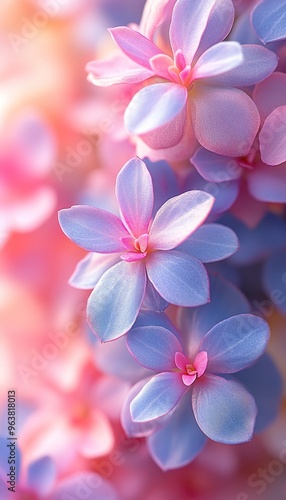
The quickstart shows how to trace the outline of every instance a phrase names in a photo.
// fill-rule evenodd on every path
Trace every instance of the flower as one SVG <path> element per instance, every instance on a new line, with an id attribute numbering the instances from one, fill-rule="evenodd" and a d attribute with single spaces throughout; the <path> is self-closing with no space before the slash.
<path id="1" fill-rule="evenodd" d="M 135 94 L 125 112 L 125 124 L 130 133 L 141 138 L 148 146 L 156 150 L 171 148 L 179 144 L 187 131 L 189 141 L 196 148 L 196 140 L 206 149 L 222 155 L 237 156 L 248 154 L 259 127 L 259 114 L 253 101 L 246 93 L 234 87 L 250 86 L 264 79 L 272 73 L 277 65 L 277 56 L 266 48 L 254 45 L 241 46 L 238 42 L 222 42 L 232 27 L 234 15 L 234 6 L 227 0 L 222 1 L 178 0 L 174 6 L 169 32 L 171 55 L 164 52 L 150 40 L 139 32 L 127 27 L 118 27 L 110 30 L 113 38 L 121 50 L 128 58 L 120 57 L 106 61 L 95 61 L 87 65 L 90 81 L 96 85 L 105 86 L 120 83 L 136 84 L 145 81 L 144 87 Z"/>
<path id="2" fill-rule="evenodd" d="M 59 219 L 63 232 L 73 241 L 88 251 L 106 254 L 106 259 L 96 255 L 96 283 L 87 303 L 87 315 L 90 326 L 102 341 L 112 340 L 121 336 L 131 328 L 137 316 L 144 297 L 148 278 L 158 293 L 169 303 L 192 307 L 206 303 L 209 299 L 209 285 L 207 273 L 202 263 L 223 259 L 233 254 L 237 250 L 238 242 L 233 232 L 222 226 L 207 225 L 200 228 L 212 209 L 214 197 L 202 191 L 189 191 L 168 200 L 157 212 L 152 222 L 151 218 L 154 194 L 151 176 L 145 164 L 139 158 L 134 158 L 125 164 L 117 176 L 116 187 L 116 194 L 120 210 L 120 218 L 103 210 L 87 206 L 77 206 L 59 211 Z M 84 261 L 82 271 L 84 275 L 87 271 L 88 263 Z"/>

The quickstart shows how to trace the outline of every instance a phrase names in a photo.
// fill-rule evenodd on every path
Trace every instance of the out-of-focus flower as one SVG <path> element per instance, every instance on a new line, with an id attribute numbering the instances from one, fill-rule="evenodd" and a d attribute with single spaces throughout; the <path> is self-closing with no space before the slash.
<path id="1" fill-rule="evenodd" d="M 171 148 L 180 144 L 187 130 L 188 141 L 196 149 L 196 139 L 207 149 L 223 155 L 238 156 L 248 154 L 259 127 L 259 116 L 253 102 L 247 94 L 235 87 L 248 86 L 263 80 L 272 73 L 277 65 L 277 56 L 263 47 L 251 45 L 242 47 L 236 42 L 222 42 L 232 27 L 234 12 L 233 4 L 227 0 L 217 3 L 213 0 L 202 3 L 198 1 L 178 0 L 174 6 L 169 33 L 172 57 L 139 32 L 126 27 L 119 27 L 111 30 L 112 36 L 119 47 L 128 58 L 121 56 L 104 61 L 95 61 L 88 64 L 89 78 L 95 85 L 106 86 L 121 83 L 137 83 L 150 80 L 132 99 L 125 113 L 125 124 L 130 133 L 141 138 L 148 146 L 156 150 Z"/>
<path id="2" fill-rule="evenodd" d="M 252 12 L 252 23 L 257 34 L 263 43 L 267 43 L 286 39 L 286 17 L 285 0 L 276 0 L 274 5 L 272 0 L 262 0 L 255 6 Z"/>
<path id="3" fill-rule="evenodd" d="M 225 258 L 236 251 L 237 243 L 235 235 L 224 227 L 201 226 L 211 210 L 214 200 L 212 196 L 202 191 L 189 191 L 170 199 L 161 207 L 152 222 L 153 198 L 153 188 L 151 176 L 144 163 L 138 159 L 131 159 L 122 169 L 117 178 L 116 193 L 122 220 L 111 214 L 97 208 L 80 206 L 60 211 L 59 220 L 64 233 L 71 239 L 84 248 L 95 253 L 85 259 L 78 273 L 83 273 L 86 281 L 90 277 L 89 268 L 93 273 L 88 285 L 96 285 L 88 301 L 87 311 L 88 319 L 92 329 L 104 342 L 121 336 L 131 328 L 137 316 L 145 294 L 147 277 L 161 296 L 169 303 L 193 307 L 205 303 L 209 300 L 208 277 L 202 262 L 208 262 Z M 99 252 L 108 256 L 98 255 Z"/>

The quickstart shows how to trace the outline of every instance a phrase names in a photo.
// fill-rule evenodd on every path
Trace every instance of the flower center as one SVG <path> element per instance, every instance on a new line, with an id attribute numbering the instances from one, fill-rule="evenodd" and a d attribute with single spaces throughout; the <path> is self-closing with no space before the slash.
<path id="1" fill-rule="evenodd" d="M 121 255 L 121 259 L 129 262 L 142 259 L 146 257 L 148 248 L 149 238 L 149 234 L 145 233 L 136 238 L 129 236 L 121 239 L 122 242 L 127 251 Z"/>
<path id="2" fill-rule="evenodd" d="M 190 363 L 187 357 L 181 352 L 177 352 L 175 356 L 175 363 L 177 367 L 182 373 L 182 380 L 185 385 L 189 386 L 193 384 L 197 378 L 201 377 L 205 373 L 207 366 L 208 360 L 208 356 L 206 351 L 200 351 L 196 356 L 193 363 Z"/>

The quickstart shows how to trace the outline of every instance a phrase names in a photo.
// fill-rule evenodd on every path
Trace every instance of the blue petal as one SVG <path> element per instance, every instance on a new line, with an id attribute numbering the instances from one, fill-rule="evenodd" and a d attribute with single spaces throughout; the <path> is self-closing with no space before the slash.
<path id="1" fill-rule="evenodd" d="M 190 396 L 188 393 L 178 405 L 173 413 L 162 427 L 151 435 L 148 439 L 148 448 L 153 459 L 162 470 L 176 469 L 185 466 L 195 459 L 198 454 L 200 453 L 206 442 L 206 438 L 199 428 L 196 422 L 191 407 Z"/>
<path id="2" fill-rule="evenodd" d="M 202 338 L 212 327 L 221 321 L 232 316 L 243 313 L 248 313 L 250 309 L 249 303 L 240 290 L 220 276 L 210 276 L 210 291 L 211 299 L 210 303 L 195 309 L 183 308 L 179 310 L 179 315 L 178 320 L 180 329 L 183 335 L 183 340 L 190 355 L 195 355 L 197 351 Z"/>
<path id="3" fill-rule="evenodd" d="M 142 304 L 141 308 L 145 310 L 155 311 L 162 312 L 166 309 L 169 304 L 169 303 L 162 298 L 158 293 L 150 281 L 148 280 L 147 282 L 146 291 Z"/>
<path id="4" fill-rule="evenodd" d="M 175 354 L 182 351 L 181 345 L 176 336 L 171 332 L 165 328 L 153 326 L 148 326 L 144 327 L 134 328 L 127 336 L 127 346 L 129 350 L 138 363 L 147 368 L 158 372 L 171 370 L 176 368 L 175 361 Z"/>
<path id="5" fill-rule="evenodd" d="M 239 382 L 232 380 L 227 380 L 221 377 L 210 375 L 205 375 L 201 381 L 197 381 L 194 385 L 192 399 L 193 410 L 197 422 L 202 431 L 211 439 L 218 442 L 228 444 L 236 444 L 249 441 L 252 437 L 257 413 L 256 405 L 253 397 Z"/>
<path id="6" fill-rule="evenodd" d="M 252 23 L 260 39 L 265 43 L 273 41 L 282 40 L 286 38 L 286 0 L 270 0 L 262 0 L 254 9 L 252 15 Z"/>
<path id="7" fill-rule="evenodd" d="M 131 262 L 124 262 L 122 261 L 111 268 L 102 276 L 88 299 L 87 308 L 87 318 L 91 328 L 98 336 L 102 342 L 113 340 L 125 334 L 132 326 L 136 319 L 145 293 L 146 283 L 146 276 L 145 263 L 141 261 Z"/>
<path id="8" fill-rule="evenodd" d="M 202 263 L 198 260 L 181 252 L 172 250 L 170 251 L 157 251 L 149 254 L 146 263 L 148 277 L 160 295 L 169 302 L 176 305 L 180 305 L 188 307 L 192 307 L 204 304 L 209 301 L 209 283 L 207 273 Z"/>
<path id="9" fill-rule="evenodd" d="M 156 419 L 170 412 L 178 403 L 188 388 L 182 383 L 181 373 L 169 372 L 162 372 L 152 378 L 132 401 L 130 407 L 131 417 L 134 422 L 144 422 Z"/>
<path id="10" fill-rule="evenodd" d="M 208 372 L 217 373 L 234 373 L 248 367 L 252 364 L 262 355 L 266 348 L 269 338 L 270 333 L 268 325 L 265 320 L 257 316 L 246 314 L 241 314 L 229 318 L 222 321 L 216 325 L 203 337 L 199 350 L 208 352 L 208 363 L 207 368 Z"/>
<path id="11" fill-rule="evenodd" d="M 195 167 L 199 173 L 206 181 L 211 182 L 219 183 L 239 179 L 242 173 L 242 169 L 239 165 L 238 161 L 234 158 L 223 156 L 212 152 L 200 147 L 196 152 L 194 156 L 191 158 L 191 162 Z"/>
<path id="12" fill-rule="evenodd" d="M 92 252 L 105 253 L 112 253 L 124 251 L 124 247 L 121 241 L 121 238 L 129 236 L 129 234 L 118 217 L 108 212 L 94 207 L 81 205 L 74 206 L 69 209 L 64 209 L 59 212 L 59 222 L 62 229 L 66 236 L 84 249 Z"/>
<path id="13" fill-rule="evenodd" d="M 27 481 L 29 486 L 33 489 L 39 494 L 45 495 L 49 493 L 52 488 L 56 478 L 56 468 L 55 464 L 50 457 L 46 456 L 39 459 L 31 463 L 28 468 L 27 477 Z"/>
<path id="14" fill-rule="evenodd" d="M 235 376 L 248 390 L 253 396 L 257 405 L 258 413 L 255 428 L 255 432 L 260 432 L 273 422 L 279 413 L 283 390 L 283 385 L 281 375 L 269 355 L 264 354 L 253 366 L 236 374 Z"/>
<path id="15" fill-rule="evenodd" d="M 69 280 L 70 285 L 80 289 L 93 289 L 103 274 L 111 267 L 117 263 L 121 259 L 117 255 L 111 254 L 113 255 L 90 253 L 80 261 L 77 265 L 72 275 Z"/>
<path id="16" fill-rule="evenodd" d="M 219 261 L 229 257 L 235 253 L 240 245 L 234 232 L 227 227 L 219 224 L 205 224 L 198 229 L 183 243 L 176 249 L 193 256 L 204 263 Z"/>
<path id="17" fill-rule="evenodd" d="M 271 300 L 280 311 L 282 314 L 286 315 L 286 251 L 282 251 L 274 254 L 266 261 L 263 271 L 263 282 L 264 288 L 268 295 Z"/>
<path id="18" fill-rule="evenodd" d="M 165 416 L 155 420 L 144 422 L 135 422 L 131 419 L 130 406 L 132 401 L 138 394 L 144 386 L 149 379 L 143 379 L 134 385 L 130 390 L 123 404 L 121 414 L 121 424 L 125 433 L 129 437 L 145 437 L 150 435 L 154 432 L 160 429 L 164 423 L 166 418 Z"/>
<path id="19" fill-rule="evenodd" d="M 102 343 L 98 342 L 94 349 L 94 357 L 96 365 L 103 373 L 109 374 L 121 379 L 134 383 L 143 378 L 148 376 L 148 374 L 153 375 L 153 373 L 140 365 L 136 362 L 128 350 L 126 345 L 126 341 L 124 337 L 122 337 L 113 342 Z"/>

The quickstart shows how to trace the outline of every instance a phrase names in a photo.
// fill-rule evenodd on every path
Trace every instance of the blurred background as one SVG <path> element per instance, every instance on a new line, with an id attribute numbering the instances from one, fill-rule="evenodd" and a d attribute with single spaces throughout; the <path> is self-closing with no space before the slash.
<path id="1" fill-rule="evenodd" d="M 7 390 L 15 389 L 17 396 L 17 435 L 21 458 L 17 495 L 20 500 L 43 498 L 52 495 L 51 491 L 72 477 L 82 478 L 84 473 L 95 472 L 103 479 L 99 489 L 89 490 L 83 482 L 67 498 L 142 500 L 180 499 L 203 500 L 286 500 L 286 444 L 285 397 L 276 420 L 250 443 L 237 446 L 225 446 L 210 442 L 194 462 L 178 471 L 162 472 L 151 459 L 143 439 L 126 439 L 120 424 L 120 408 L 130 386 L 128 377 L 118 378 L 110 369 L 104 370 L 102 359 L 97 352 L 97 341 L 88 328 L 85 319 L 85 305 L 89 292 L 71 288 L 68 281 L 78 261 L 85 256 L 85 252 L 69 241 L 61 232 L 57 219 L 57 210 L 79 203 L 88 203 L 112 210 L 114 205 L 114 180 L 121 166 L 135 154 L 135 147 L 125 133 L 122 118 L 126 103 L 124 93 L 111 89 L 97 89 L 87 81 L 85 67 L 88 62 L 109 52 L 111 43 L 107 28 L 128 23 L 139 23 L 145 0 L 1 0 L 0 7 L 0 278 L 1 434 L 6 435 Z M 286 329 L 284 312 L 269 304 L 266 294 L 258 287 L 253 289 L 245 276 L 256 272 L 258 267 L 240 264 L 244 290 L 252 301 L 258 300 L 261 307 L 265 307 L 272 331 L 269 351 L 285 380 Z M 49 466 L 35 473 L 41 484 L 38 488 L 28 472 L 31 464 L 49 456 L 52 461 Z"/>

